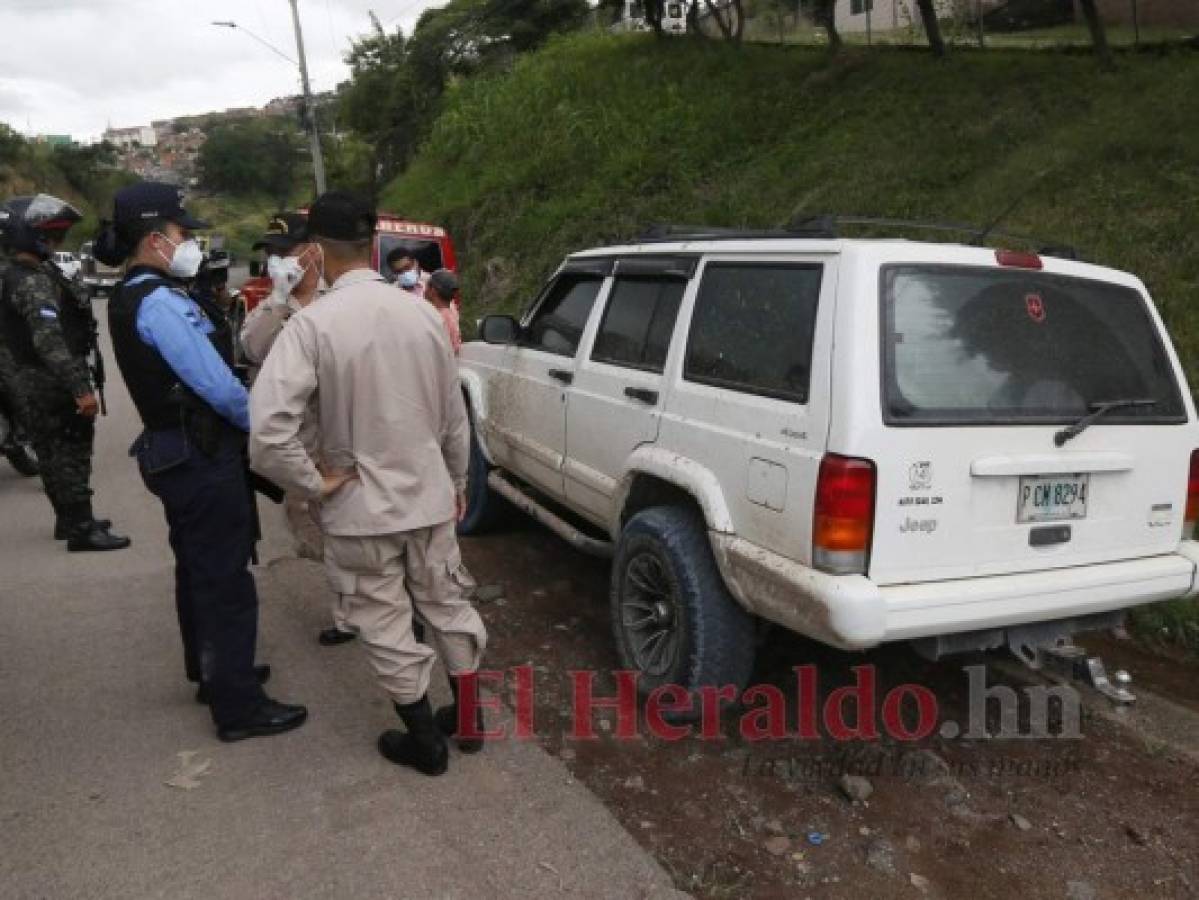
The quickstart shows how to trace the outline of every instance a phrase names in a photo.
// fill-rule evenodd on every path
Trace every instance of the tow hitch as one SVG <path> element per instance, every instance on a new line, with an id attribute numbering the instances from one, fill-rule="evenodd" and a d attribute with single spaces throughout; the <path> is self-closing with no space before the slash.
<path id="1" fill-rule="evenodd" d="M 1125 619 L 1123 610 L 1093 615 L 999 629 L 936 636 L 912 641 L 913 648 L 924 658 L 935 661 L 952 654 L 1000 649 L 1005 646 L 1028 668 L 1060 681 L 1076 681 L 1089 685 L 1119 708 L 1129 707 L 1136 699 L 1131 690 L 1132 678 L 1126 670 L 1117 670 L 1110 678 L 1101 657 L 1087 654 L 1086 649 L 1073 643 L 1072 635 L 1092 631 L 1108 631 L 1122 627 Z"/>
<path id="2" fill-rule="evenodd" d="M 1137 698 L 1131 691 L 1132 677 L 1126 670 L 1119 669 L 1110 678 L 1101 657 L 1088 655 L 1087 651 L 1068 638 L 1059 639 L 1050 643 L 1037 644 L 1009 641 L 1009 647 L 1015 656 L 1031 668 L 1064 681 L 1079 681 L 1091 687 L 1119 707 L 1130 706 Z"/>

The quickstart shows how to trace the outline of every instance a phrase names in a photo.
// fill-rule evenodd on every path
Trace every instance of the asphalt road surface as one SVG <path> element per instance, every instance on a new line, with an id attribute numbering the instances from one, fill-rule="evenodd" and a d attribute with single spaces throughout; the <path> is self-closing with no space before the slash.
<path id="1" fill-rule="evenodd" d="M 36 480 L 24 480 L 0 461 L 0 773 L 0 882 L 4 898 L 539 897 L 661 897 L 675 894 L 669 877 L 562 763 L 530 742 L 498 741 L 473 758 L 453 753 L 449 775 L 434 780 L 387 763 L 374 750 L 377 733 L 398 723 L 356 646 L 321 649 L 314 638 L 327 621 L 327 591 L 319 566 L 291 558 L 277 510 L 264 502 L 264 565 L 256 570 L 262 601 L 259 658 L 275 667 L 269 691 L 282 700 L 308 704 L 311 718 L 303 728 L 282 736 L 222 745 L 184 678 L 172 598 L 172 565 L 160 506 L 143 488 L 126 451 L 138 431 L 124 387 L 115 381 L 108 388 L 109 416 L 99 423 L 94 479 L 96 510 L 135 540 L 131 550 L 108 554 L 70 554 L 52 538 L 52 514 Z M 439 676 L 433 698 L 444 701 L 449 691 Z"/>

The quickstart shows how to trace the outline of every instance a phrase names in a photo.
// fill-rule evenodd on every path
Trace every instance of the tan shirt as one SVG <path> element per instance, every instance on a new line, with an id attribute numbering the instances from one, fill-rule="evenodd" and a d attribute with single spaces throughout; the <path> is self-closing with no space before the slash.
<path id="1" fill-rule="evenodd" d="M 281 330 L 297 309 L 290 304 L 277 304 L 264 301 L 248 314 L 240 332 L 239 338 L 244 356 L 256 371 L 262 365 Z"/>
<path id="2" fill-rule="evenodd" d="M 249 383 L 253 385 L 278 336 L 292 316 L 303 308 L 290 297 L 286 304 L 262 302 L 247 316 L 239 335 L 243 355 L 249 364 Z M 310 400 L 309 406 L 301 427 L 300 438 L 306 449 L 311 453 L 316 451 L 318 406 L 315 393 Z"/>
<path id="3" fill-rule="evenodd" d="M 250 453 L 253 468 L 285 488 L 316 499 L 323 482 L 313 457 L 304 448 L 299 432 L 309 398 L 317 393 L 318 422 L 317 455 L 330 469 L 354 469 L 359 476 L 321 504 L 322 524 L 328 534 L 346 536 L 381 535 L 413 530 L 452 521 L 455 514 L 455 490 L 465 487 L 470 444 L 469 424 L 457 376 L 457 366 L 440 317 L 427 303 L 397 303 L 394 289 L 372 270 L 362 268 L 343 275 L 320 300 L 293 316 L 275 342 L 252 389 Z"/>

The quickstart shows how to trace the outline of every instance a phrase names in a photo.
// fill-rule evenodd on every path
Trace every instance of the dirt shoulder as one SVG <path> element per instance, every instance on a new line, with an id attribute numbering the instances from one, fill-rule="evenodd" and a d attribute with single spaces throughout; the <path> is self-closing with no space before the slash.
<path id="1" fill-rule="evenodd" d="M 503 586 L 479 606 L 492 634 L 487 663 L 494 668 L 532 666 L 536 741 L 564 760 L 574 774 L 607 803 L 625 827 L 672 872 L 678 887 L 702 897 L 1078 897 L 1190 897 L 1199 887 L 1199 772 L 1191 761 L 1084 711 L 1076 739 L 1011 740 L 930 738 L 920 742 L 805 740 L 746 742 L 737 731 L 737 716 L 727 716 L 718 740 L 662 740 L 640 727 L 636 739 L 618 739 L 614 713 L 596 714 L 596 740 L 578 741 L 571 736 L 572 686 L 568 670 L 595 670 L 597 696 L 615 696 L 605 563 L 583 556 L 539 528 L 522 524 L 514 532 L 464 541 L 465 558 L 481 584 Z M 815 665 L 822 702 L 834 689 L 855 683 L 854 666 L 874 666 L 880 698 L 899 685 L 923 685 L 936 696 L 941 721 L 969 722 L 969 672 L 959 663 L 928 664 L 901 647 L 857 655 L 838 654 L 785 634 L 773 633 L 761 649 L 753 683 L 778 686 L 792 710 L 798 695 L 794 666 Z M 867 797 L 851 802 L 837 782 L 845 771 L 865 776 Z M 990 704 L 988 731 L 998 731 L 997 704 Z M 989 687 L 1003 683 L 1003 677 L 986 668 Z M 1050 729 L 1064 725 L 1054 714 Z"/>

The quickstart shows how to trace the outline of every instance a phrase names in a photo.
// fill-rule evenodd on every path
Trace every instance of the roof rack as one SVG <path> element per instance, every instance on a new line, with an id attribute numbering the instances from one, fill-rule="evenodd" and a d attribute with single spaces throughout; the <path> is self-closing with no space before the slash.
<path id="1" fill-rule="evenodd" d="M 1073 246 L 1043 240 L 1032 236 L 999 231 L 989 227 L 961 223 L 912 220 L 873 217 L 821 215 L 800 217 L 782 229 L 748 229 L 721 227 L 697 227 L 655 224 L 633 240 L 637 244 L 705 240 L 736 240 L 769 238 L 780 239 L 836 239 L 844 236 L 842 226 L 852 226 L 898 230 L 928 231 L 945 234 L 957 234 L 971 236 L 970 243 L 979 246 L 988 238 L 1019 241 L 1037 247 L 1038 254 L 1073 260 L 1082 259 Z"/>

